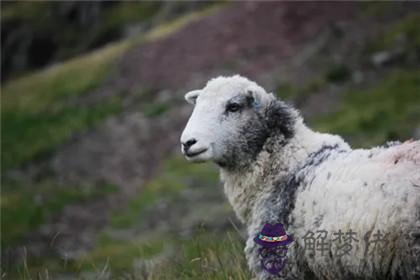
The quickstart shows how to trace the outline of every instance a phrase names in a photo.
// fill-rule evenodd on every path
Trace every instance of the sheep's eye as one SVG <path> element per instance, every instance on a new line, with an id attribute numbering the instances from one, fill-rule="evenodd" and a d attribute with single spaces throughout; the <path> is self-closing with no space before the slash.
<path id="1" fill-rule="evenodd" d="M 228 112 L 236 112 L 240 110 L 241 106 L 239 104 L 235 103 L 229 103 L 228 105 L 227 103 L 226 110 Z"/>

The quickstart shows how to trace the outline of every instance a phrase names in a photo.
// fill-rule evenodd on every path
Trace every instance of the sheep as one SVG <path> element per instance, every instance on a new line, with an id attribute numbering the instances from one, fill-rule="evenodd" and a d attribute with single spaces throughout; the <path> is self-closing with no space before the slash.
<path id="1" fill-rule="evenodd" d="M 420 279 L 420 141 L 395 142 L 386 146 L 369 149 L 352 149 L 340 136 L 316 132 L 307 127 L 298 111 L 245 77 L 237 75 L 228 77 L 218 77 L 210 80 L 203 89 L 188 92 L 185 96 L 187 102 L 194 105 L 194 109 L 180 139 L 182 152 L 188 161 L 195 162 L 213 161 L 219 166 L 221 179 L 224 183 L 224 191 L 238 218 L 246 225 L 248 238 L 246 242 L 245 252 L 250 270 L 260 279 Z M 283 225 L 294 240 L 287 253 L 287 262 L 280 274 L 274 275 L 263 269 L 258 245 L 254 240 L 266 223 Z M 352 250 L 344 254 L 336 254 L 343 244 L 331 241 L 339 233 L 350 233 Z M 304 241 L 321 235 L 322 239 L 316 239 L 315 248 L 322 251 L 315 251 Z M 378 246 L 370 242 L 374 236 L 382 233 L 383 238 Z"/>

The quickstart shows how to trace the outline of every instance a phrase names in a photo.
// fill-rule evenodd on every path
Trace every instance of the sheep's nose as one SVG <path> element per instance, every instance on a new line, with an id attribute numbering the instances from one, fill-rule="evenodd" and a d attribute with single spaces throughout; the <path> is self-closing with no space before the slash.
<path id="1" fill-rule="evenodd" d="M 197 143 L 197 140 L 193 138 L 191 139 L 190 139 L 182 143 L 183 146 L 185 151 L 188 151 L 189 148 L 196 143 Z"/>

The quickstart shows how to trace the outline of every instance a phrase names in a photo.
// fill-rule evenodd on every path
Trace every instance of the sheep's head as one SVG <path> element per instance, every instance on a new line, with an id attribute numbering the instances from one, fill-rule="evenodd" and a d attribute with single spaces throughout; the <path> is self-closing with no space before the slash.
<path id="1" fill-rule="evenodd" d="M 267 139 L 274 133 L 284 140 L 293 136 L 294 121 L 297 116 L 296 111 L 275 98 L 273 94 L 269 93 L 255 83 L 238 75 L 231 77 L 220 77 L 210 80 L 204 89 L 191 91 L 185 95 L 185 99 L 191 104 L 195 105 L 193 112 L 181 136 L 182 152 L 189 161 L 198 162 L 211 160 L 223 167 L 231 168 L 249 162 L 258 155 Z"/>

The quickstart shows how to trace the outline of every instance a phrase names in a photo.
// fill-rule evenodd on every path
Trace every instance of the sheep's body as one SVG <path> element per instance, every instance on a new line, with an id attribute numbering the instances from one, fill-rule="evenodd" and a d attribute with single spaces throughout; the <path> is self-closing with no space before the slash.
<path id="1" fill-rule="evenodd" d="M 289 246 L 288 261 L 284 269 L 286 279 L 420 279 L 420 140 L 366 150 L 353 150 L 339 136 L 317 133 L 306 127 L 297 111 L 279 100 L 252 81 L 239 76 L 217 78 L 208 82 L 204 89 L 188 92 L 185 97 L 189 103 L 195 104 L 195 108 L 181 137 L 182 150 L 189 161 L 213 161 L 220 166 L 225 192 L 237 215 L 247 225 L 248 237 L 245 252 L 250 267 L 259 279 L 276 279 L 263 269 L 258 254 L 259 246 L 253 240 L 266 223 L 283 223 L 287 233 L 294 235 L 294 242 Z M 355 231 L 358 242 L 354 242 L 348 255 L 337 256 L 338 242 L 324 252 L 305 250 L 305 235 L 310 232 L 325 231 L 329 234 L 326 241 L 330 241 L 332 233 Z M 384 235 L 383 252 L 374 251 L 368 243 L 378 231 Z"/>
<path id="2" fill-rule="evenodd" d="M 342 279 L 367 278 L 379 279 L 390 278 L 415 279 L 420 273 L 420 180 L 420 142 L 411 142 L 384 148 L 376 148 L 369 150 L 352 150 L 340 137 L 313 132 L 300 123 L 293 140 L 285 146 L 276 148 L 276 144 L 270 144 L 270 154 L 265 147 L 250 170 L 233 173 L 222 170 L 222 177 L 225 182 L 225 191 L 238 216 L 248 227 L 248 239 L 245 251 L 250 266 L 260 279 L 275 279 L 275 277 L 262 270 L 258 253 L 258 246 L 253 240 L 265 223 L 284 223 L 288 232 L 294 236 L 295 241 L 289 250 L 289 262 L 285 269 L 285 278 L 300 279 L 308 275 L 323 279 L 335 278 Z M 311 258 L 309 250 L 305 250 L 304 236 L 310 231 L 315 233 L 320 230 L 329 232 L 328 241 L 332 233 L 340 231 L 344 233 L 350 230 L 357 233 L 358 242 L 354 242 L 350 254 L 339 258 L 333 254 L 338 247 L 331 247 L 332 257 L 328 252 L 323 257 L 319 251 Z M 387 236 L 382 252 L 365 247 L 367 233 L 375 234 L 378 230 Z"/>

